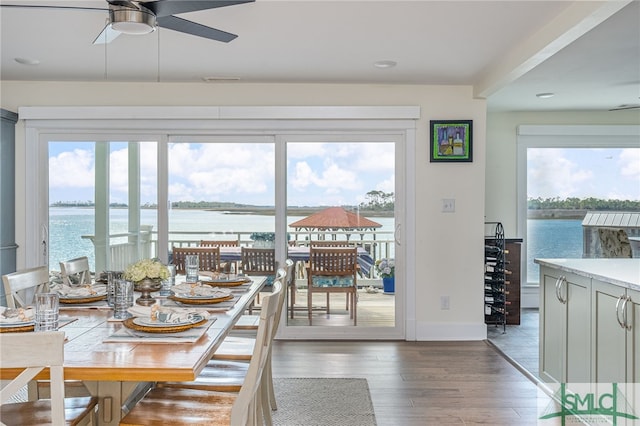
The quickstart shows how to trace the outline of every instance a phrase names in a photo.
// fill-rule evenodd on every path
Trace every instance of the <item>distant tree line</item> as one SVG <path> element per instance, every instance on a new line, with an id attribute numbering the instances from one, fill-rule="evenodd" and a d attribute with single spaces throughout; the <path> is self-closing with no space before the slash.
<path id="1" fill-rule="evenodd" d="M 573 197 L 562 199 L 558 197 L 544 199 L 540 198 L 528 198 L 528 210 L 556 209 L 569 210 L 591 210 L 614 211 L 640 211 L 640 201 L 626 200 L 607 200 L 590 197 L 582 199 Z"/>
<path id="2" fill-rule="evenodd" d="M 366 196 L 367 201 L 360 203 L 359 207 L 361 210 L 376 211 L 393 211 L 395 204 L 395 194 L 392 192 L 387 193 L 383 191 L 373 190 L 367 193 Z"/>

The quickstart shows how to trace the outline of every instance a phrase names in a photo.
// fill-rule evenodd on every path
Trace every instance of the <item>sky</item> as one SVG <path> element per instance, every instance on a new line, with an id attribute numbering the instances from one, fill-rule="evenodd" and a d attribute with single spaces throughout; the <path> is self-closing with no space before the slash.
<path id="1" fill-rule="evenodd" d="M 273 143 L 170 143 L 169 148 L 169 201 L 218 201 L 257 205 L 275 205 L 274 194 L 275 156 Z M 337 205 L 354 205 L 366 201 L 366 193 L 372 191 L 395 192 L 394 166 L 395 160 L 392 143 L 326 143 L 292 142 L 287 145 L 288 204 L 298 206 Z M 95 171 L 94 144 L 89 142 L 50 142 L 49 167 L 50 204 L 57 201 L 94 201 L 93 186 Z M 128 152 L 126 143 L 112 142 L 110 158 L 111 202 L 127 203 L 128 175 L 127 170 Z M 157 198 L 156 184 L 157 176 L 155 142 L 141 142 L 140 147 L 141 169 L 141 202 L 155 203 Z"/>
<path id="2" fill-rule="evenodd" d="M 171 201 L 224 201 L 256 205 L 274 205 L 274 150 L 272 144 L 256 143 L 171 143 L 169 147 L 169 197 Z M 366 201 L 365 194 L 372 190 L 395 192 L 393 143 L 289 143 L 287 164 L 289 205 L 302 206 L 331 205 L 353 205 Z M 528 151 L 528 198 L 588 198 L 640 200 L 640 148 L 604 149 L 598 148 L 580 149 L 532 148 Z M 93 143 L 67 142 L 51 142 L 50 147 L 50 201 L 93 201 L 93 187 L 95 167 Z M 127 203 L 127 144 L 114 142 L 111 146 L 111 202 Z M 156 203 L 156 151 L 154 142 L 142 142 L 141 147 L 141 202 Z"/>
<path id="3" fill-rule="evenodd" d="M 592 197 L 601 199 L 640 200 L 640 148 L 614 149 L 592 148 L 587 149 L 565 148 L 531 148 L 527 150 L 528 173 L 527 178 L 528 198 L 558 198 L 563 199 L 571 197 L 584 198 Z"/>

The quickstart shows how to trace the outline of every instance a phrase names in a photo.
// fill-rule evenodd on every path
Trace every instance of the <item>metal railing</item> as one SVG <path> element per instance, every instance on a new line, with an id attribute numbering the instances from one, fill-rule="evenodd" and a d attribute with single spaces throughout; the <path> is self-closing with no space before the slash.
<path id="1" fill-rule="evenodd" d="M 374 260 L 394 257 L 394 236 L 392 231 L 360 231 L 356 233 L 348 231 L 293 231 L 288 233 L 290 245 L 307 246 L 311 240 L 347 240 L 351 243 L 366 250 Z M 159 257 L 157 238 L 157 232 L 146 229 L 138 233 L 125 233 L 113 234 L 109 236 L 109 247 L 110 265 L 109 270 L 123 270 L 133 259 Z M 256 242 L 250 238 L 254 232 L 227 232 L 215 233 L 203 231 L 177 231 L 169 233 L 169 247 L 186 247 L 199 245 L 201 240 L 237 240 L 240 246 L 252 246 Z M 95 239 L 93 235 L 83 235 L 82 238 L 91 240 L 95 244 Z M 376 278 L 375 268 L 372 268 L 368 278 Z"/>

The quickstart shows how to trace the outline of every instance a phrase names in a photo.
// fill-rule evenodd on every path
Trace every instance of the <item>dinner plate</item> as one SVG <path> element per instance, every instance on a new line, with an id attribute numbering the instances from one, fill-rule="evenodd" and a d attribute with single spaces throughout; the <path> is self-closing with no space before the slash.
<path id="1" fill-rule="evenodd" d="M 210 296 L 192 296 L 188 294 L 179 293 L 168 297 L 175 301 L 186 304 L 214 304 L 219 303 L 230 300 L 233 300 L 234 295 L 228 295 L 223 297 L 213 298 Z"/>
<path id="2" fill-rule="evenodd" d="M 209 277 L 200 280 L 204 284 L 215 286 L 224 287 L 230 287 L 239 286 L 251 282 L 251 279 L 247 277 L 227 278 L 207 278 Z"/>
<path id="3" fill-rule="evenodd" d="M 99 293 L 94 295 L 82 296 L 60 296 L 59 299 L 60 303 L 73 304 L 88 303 L 103 300 L 107 298 L 107 293 L 105 292 L 103 293 Z"/>
<path id="4" fill-rule="evenodd" d="M 189 319 L 184 321 L 176 322 L 163 322 L 156 320 L 152 320 L 146 317 L 133 317 L 133 323 L 137 325 L 151 327 L 156 327 L 179 326 L 193 324 L 198 323 L 205 319 L 202 315 L 197 313 L 193 313 Z"/>
<path id="5" fill-rule="evenodd" d="M 198 322 L 192 323 L 191 322 L 184 324 L 173 324 L 165 323 L 162 325 L 153 326 L 137 324 L 136 321 L 140 318 L 136 317 L 132 317 L 134 318 L 129 318 L 123 321 L 123 325 L 128 328 L 139 331 L 150 333 L 174 333 L 183 331 L 206 324 L 207 319 L 203 318 Z"/>
<path id="6" fill-rule="evenodd" d="M 9 322 L 0 322 L 0 327 L 10 328 L 13 327 L 19 327 L 27 325 L 33 325 L 35 321 L 31 320 L 33 321 L 29 321 Z"/>

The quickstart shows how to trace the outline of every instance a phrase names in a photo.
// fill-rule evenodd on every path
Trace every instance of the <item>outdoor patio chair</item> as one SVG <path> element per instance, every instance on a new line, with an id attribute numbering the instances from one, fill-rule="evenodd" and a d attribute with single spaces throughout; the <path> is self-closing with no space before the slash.
<path id="1" fill-rule="evenodd" d="M 239 244 L 238 240 L 201 240 L 199 246 L 202 247 L 237 247 L 240 245 Z"/>
<path id="2" fill-rule="evenodd" d="M 0 356 L 3 368 L 25 369 L 22 373 L 4 386 L 0 392 L 0 418 L 11 424 L 30 425 L 50 424 L 55 425 L 78 425 L 82 421 L 87 421 L 91 424 L 97 424 L 96 411 L 99 398 L 90 396 L 74 398 L 65 398 L 65 388 L 63 364 L 64 356 L 63 348 L 65 336 L 63 331 L 46 332 L 4 333 L 0 334 Z M 11 398 L 27 385 L 38 373 L 47 368 L 49 369 L 51 388 L 51 399 L 23 402 L 11 402 Z"/>
<path id="3" fill-rule="evenodd" d="M 84 256 L 66 261 L 59 262 L 63 284 L 70 286 L 77 286 L 86 284 L 90 285 L 92 281 L 88 257 Z"/>
<path id="4" fill-rule="evenodd" d="M 187 255 L 197 255 L 199 259 L 199 270 L 203 271 L 218 272 L 224 272 L 224 266 L 221 262 L 220 257 L 220 247 L 173 247 L 173 263 L 176 268 L 176 274 L 185 274 L 185 259 Z"/>
<path id="5" fill-rule="evenodd" d="M 271 287 L 275 278 L 277 263 L 275 257 L 275 248 L 263 248 L 241 247 L 241 269 L 243 274 L 250 276 L 267 276 L 265 287 Z M 251 314 L 255 305 L 253 301 L 249 307 L 249 312 Z M 255 303 L 260 304 L 260 292 L 256 297 Z"/>
<path id="6" fill-rule="evenodd" d="M 330 315 L 330 293 L 343 293 L 347 295 L 347 306 L 350 311 L 350 316 L 354 321 L 354 325 L 357 325 L 357 273 L 358 269 L 357 256 L 357 248 L 333 247 L 315 247 L 311 246 L 307 274 L 308 283 L 307 288 L 309 325 L 312 325 L 313 293 L 326 293 L 326 301 L 327 315 Z"/>

